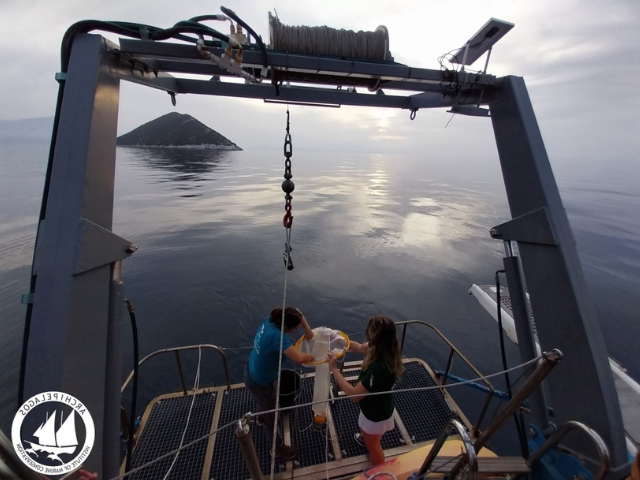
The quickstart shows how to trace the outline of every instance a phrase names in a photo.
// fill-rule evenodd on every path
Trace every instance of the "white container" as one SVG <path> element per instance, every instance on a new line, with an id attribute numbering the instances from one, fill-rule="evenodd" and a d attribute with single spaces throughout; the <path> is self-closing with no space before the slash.
<path id="1" fill-rule="evenodd" d="M 322 424 L 326 421 L 327 405 L 330 394 L 330 370 L 329 365 L 326 361 L 328 352 L 333 351 L 337 356 L 346 349 L 347 341 L 338 330 L 334 330 L 324 327 L 313 328 L 314 337 L 310 341 L 302 340 L 300 347 L 300 351 L 304 353 L 311 353 L 314 357 L 314 362 L 323 362 L 312 365 L 306 365 L 315 367 L 316 372 L 315 376 L 313 402 L 314 421 L 318 424 Z"/>
<path id="2" fill-rule="evenodd" d="M 316 372 L 314 384 L 313 406 L 314 418 L 315 422 L 321 424 L 325 422 L 326 418 L 327 402 L 320 402 L 329 398 L 330 380 L 330 371 L 328 363 L 325 362 L 316 366 Z M 312 355 L 313 354 L 317 362 L 326 359 L 328 353 L 330 350 L 331 344 L 332 329 L 321 327 L 314 331 Z"/>

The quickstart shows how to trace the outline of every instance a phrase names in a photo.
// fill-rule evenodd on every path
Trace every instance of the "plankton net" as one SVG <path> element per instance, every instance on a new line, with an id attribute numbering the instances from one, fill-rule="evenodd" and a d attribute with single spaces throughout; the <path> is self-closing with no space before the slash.
<path id="1" fill-rule="evenodd" d="M 330 390 L 330 371 L 326 356 L 330 350 L 339 358 L 342 357 L 345 351 L 348 350 L 350 343 L 349 337 L 341 331 L 332 329 L 325 327 L 318 327 L 312 330 L 314 334 L 313 338 L 307 341 L 303 336 L 296 343 L 294 347 L 303 353 L 311 353 L 315 360 L 304 365 L 308 367 L 315 367 L 316 372 L 315 375 L 313 401 L 314 422 L 317 424 L 324 424 L 326 420 L 327 399 L 329 398 Z"/>

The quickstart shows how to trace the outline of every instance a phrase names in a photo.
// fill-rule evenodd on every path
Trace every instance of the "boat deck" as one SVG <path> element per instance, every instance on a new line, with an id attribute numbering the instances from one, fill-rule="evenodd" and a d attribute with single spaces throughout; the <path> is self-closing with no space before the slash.
<path id="1" fill-rule="evenodd" d="M 282 415 L 280 426 L 286 442 L 297 447 L 299 455 L 292 461 L 276 460 L 276 478 L 327 478 L 327 469 L 330 479 L 358 473 L 369 466 L 366 449 L 355 442 L 353 436 L 358 429 L 357 422 L 359 411 L 358 403 L 347 401 L 332 401 L 325 426 L 321 428 L 314 425 L 311 407 L 303 407 Z M 435 390 L 395 393 L 395 429 L 383 435 L 382 444 L 388 457 L 404 453 L 437 437 L 450 419 L 457 418 L 470 425 L 445 390 Z M 181 451 L 167 479 L 242 480 L 250 477 L 232 426 Z M 147 407 L 137 434 L 139 439 L 132 458 L 132 468 L 140 466 L 178 447 L 183 433 L 193 396 L 180 393 L 158 396 Z M 215 387 L 198 390 L 184 440 L 186 444 L 257 409 L 257 405 L 242 383 L 229 388 Z M 436 386 L 434 373 L 425 362 L 419 359 L 405 359 L 405 372 L 396 389 Z M 267 477 L 271 469 L 267 438 L 261 426 L 251 423 L 251 433 L 263 473 Z M 138 480 L 163 478 L 174 460 L 173 455 L 133 474 L 130 478 Z M 312 402 L 314 374 L 307 374 L 303 377 L 298 404 Z M 348 380 L 356 380 L 360 370 L 360 363 L 346 363 L 343 373 Z M 332 382 L 334 396 L 338 390 Z"/>

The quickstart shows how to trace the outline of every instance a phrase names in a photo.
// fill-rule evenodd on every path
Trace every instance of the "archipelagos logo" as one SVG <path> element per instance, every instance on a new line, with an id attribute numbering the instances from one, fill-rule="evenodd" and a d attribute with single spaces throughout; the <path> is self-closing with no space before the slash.
<path id="1" fill-rule="evenodd" d="M 60 392 L 51 391 L 35 395 L 22 404 L 14 418 L 11 432 L 14 449 L 23 463 L 36 472 L 47 475 L 67 474 L 81 467 L 91 452 L 95 437 L 95 429 L 92 417 L 85 405 L 73 396 Z"/>

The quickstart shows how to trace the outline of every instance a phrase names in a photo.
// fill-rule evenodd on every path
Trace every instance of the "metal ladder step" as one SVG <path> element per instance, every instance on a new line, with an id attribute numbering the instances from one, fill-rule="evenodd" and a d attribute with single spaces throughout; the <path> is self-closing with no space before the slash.
<path id="1" fill-rule="evenodd" d="M 510 474 L 523 473 L 529 473 L 530 469 L 527 465 L 525 459 L 521 457 L 477 457 L 478 467 L 478 476 L 484 476 L 482 477 Z M 431 472 L 448 473 L 453 468 L 460 456 L 452 457 L 439 456 L 434 460 L 432 465 L 429 470 Z"/>

